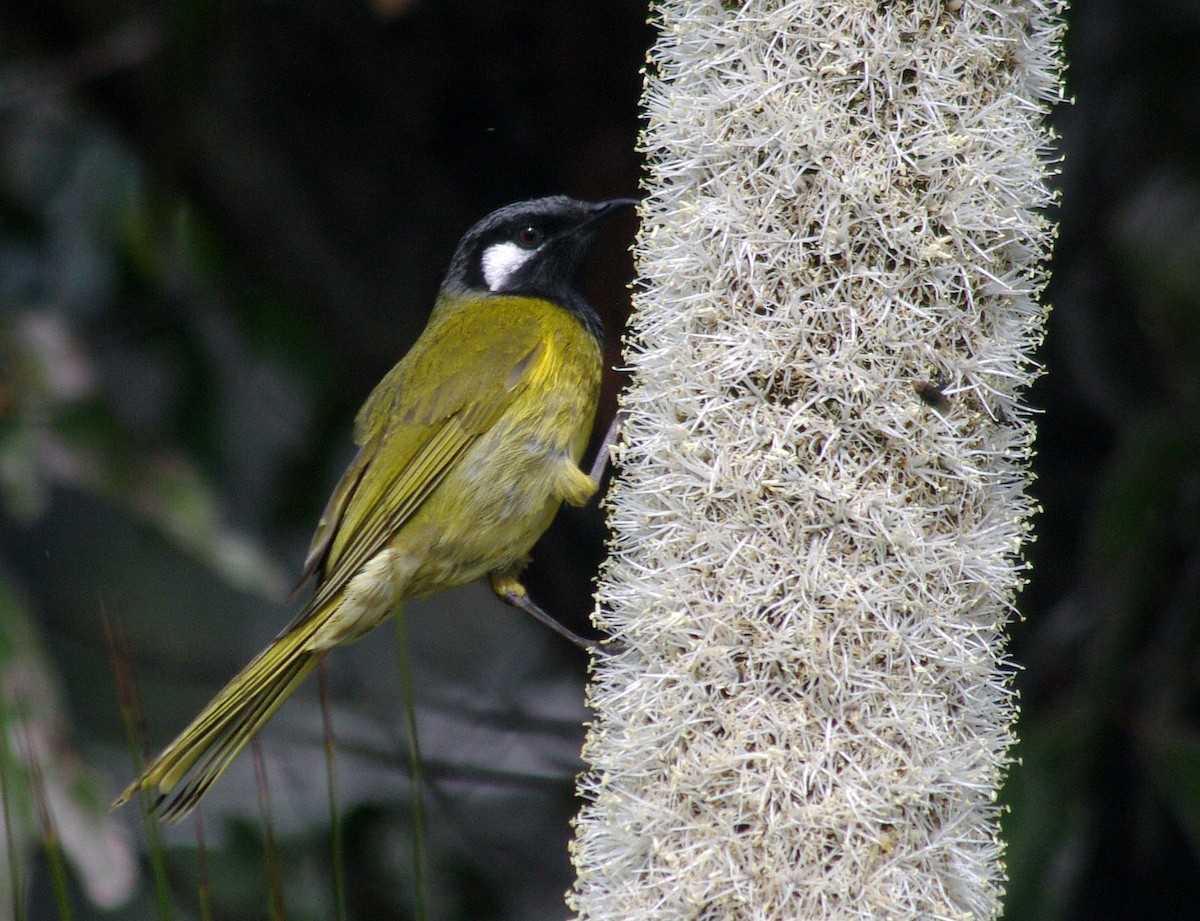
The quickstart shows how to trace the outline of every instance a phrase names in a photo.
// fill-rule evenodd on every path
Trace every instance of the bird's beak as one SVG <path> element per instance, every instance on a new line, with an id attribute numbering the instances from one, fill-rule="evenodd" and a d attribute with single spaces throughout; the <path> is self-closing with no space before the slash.
<path id="1" fill-rule="evenodd" d="M 593 220 L 597 220 L 613 213 L 624 207 L 636 207 L 639 203 L 637 199 L 623 198 L 619 198 L 591 204 L 589 207 L 591 219 L 589 223 Z"/>

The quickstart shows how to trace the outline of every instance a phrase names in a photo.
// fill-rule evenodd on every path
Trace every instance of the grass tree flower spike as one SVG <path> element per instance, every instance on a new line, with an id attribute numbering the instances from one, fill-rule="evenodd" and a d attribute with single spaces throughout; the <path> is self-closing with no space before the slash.
<path id="1" fill-rule="evenodd" d="M 1043 333 L 1043 267 L 1050 241 L 1046 109 L 1059 98 L 1059 5 L 1031 0 L 803 1 L 661 0 L 646 79 L 643 145 L 649 163 L 636 256 L 640 277 L 626 348 L 632 378 L 608 510 L 614 537 L 599 587 L 598 620 L 624 642 L 595 664 L 581 811 L 572 850 L 579 877 L 569 899 L 579 918 L 591 921 L 790 919 L 989 919 L 998 916 L 1004 884 L 995 797 L 1007 764 L 1015 706 L 1004 635 L 1024 573 L 1020 549 L 1029 532 L 1028 464 L 1033 428 L 1021 395 L 1038 370 L 1032 355 Z"/>

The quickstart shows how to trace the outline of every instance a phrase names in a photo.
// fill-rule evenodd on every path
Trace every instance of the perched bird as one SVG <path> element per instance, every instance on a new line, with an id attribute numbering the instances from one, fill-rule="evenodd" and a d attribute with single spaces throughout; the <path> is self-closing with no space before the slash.
<path id="1" fill-rule="evenodd" d="M 469 230 L 457 247 L 426 327 L 407 355 L 382 379 L 357 415 L 355 437 L 359 449 L 322 512 L 305 563 L 303 580 L 315 576 L 313 593 L 294 620 L 230 682 L 116 800 L 116 807 L 146 788 L 169 821 L 186 817 L 254 735 L 331 649 L 358 639 L 392 616 L 403 602 L 487 576 L 497 596 L 534 614 L 577 643 L 588 645 L 530 602 L 519 579 L 532 547 L 564 502 L 581 507 L 597 492 L 597 481 L 578 467 L 593 424 L 601 378 L 601 321 L 582 294 L 582 266 L 599 220 L 634 201 L 616 200 L 590 204 L 559 196 L 515 203 L 491 213 Z"/>

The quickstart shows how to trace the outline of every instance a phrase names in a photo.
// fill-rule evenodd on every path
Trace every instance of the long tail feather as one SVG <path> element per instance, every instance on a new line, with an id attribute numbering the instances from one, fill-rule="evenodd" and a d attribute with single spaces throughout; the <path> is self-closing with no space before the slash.
<path id="1" fill-rule="evenodd" d="M 305 626 L 280 636 L 237 674 L 114 802 L 114 807 L 122 805 L 144 788 L 157 794 L 152 809 L 161 809 L 164 820 L 174 823 L 187 816 L 245 746 L 316 666 L 324 654 L 308 648 L 315 627 Z"/>

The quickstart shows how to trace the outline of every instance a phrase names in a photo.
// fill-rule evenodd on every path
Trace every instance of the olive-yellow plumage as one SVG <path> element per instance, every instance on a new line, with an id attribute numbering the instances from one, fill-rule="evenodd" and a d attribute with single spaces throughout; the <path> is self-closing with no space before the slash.
<path id="1" fill-rule="evenodd" d="M 598 484 L 578 466 L 591 430 L 601 379 L 599 322 L 579 291 L 579 271 L 596 221 L 626 201 L 587 204 L 558 196 L 510 205 L 481 220 L 461 241 L 427 326 L 411 350 L 379 384 L 358 414 L 354 437 L 360 449 L 334 491 L 317 525 L 304 572 L 316 578 L 314 592 L 293 622 L 220 691 L 188 727 L 121 793 L 117 806 L 145 787 L 171 820 L 188 814 L 238 753 L 330 649 L 358 639 L 394 614 L 401 603 L 488 575 L 496 592 L 511 602 L 525 597 L 518 577 L 532 547 L 562 504 L 585 505 Z"/>

